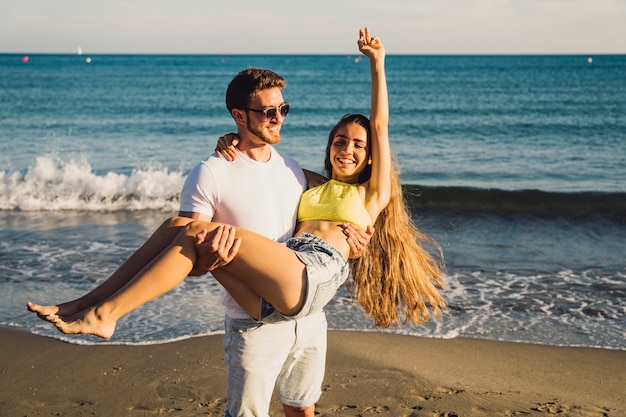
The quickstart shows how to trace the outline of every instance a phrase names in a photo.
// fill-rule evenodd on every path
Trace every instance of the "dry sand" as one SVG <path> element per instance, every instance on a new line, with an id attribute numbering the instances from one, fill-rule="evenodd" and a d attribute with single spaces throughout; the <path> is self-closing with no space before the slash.
<path id="1" fill-rule="evenodd" d="M 466 339 L 439 340 L 386 334 L 330 331 L 324 394 L 316 406 L 318 416 L 464 417 L 469 416 L 626 416 L 626 351 L 583 348 L 566 348 Z M 174 416 L 222 416 L 225 403 L 225 372 L 221 336 L 200 337 L 172 343 L 146 346 L 79 346 L 10 329 L 0 329 L 0 416 L 149 416 L 170 413 Z M 281 405 L 274 399 L 270 416 L 282 416 Z"/>

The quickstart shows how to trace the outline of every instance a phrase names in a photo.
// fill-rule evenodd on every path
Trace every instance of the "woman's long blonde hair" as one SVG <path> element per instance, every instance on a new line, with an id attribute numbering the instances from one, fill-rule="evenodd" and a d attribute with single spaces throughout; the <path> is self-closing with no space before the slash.
<path id="1" fill-rule="evenodd" d="M 377 327 L 388 327 L 412 322 L 418 324 L 426 322 L 430 317 L 430 311 L 436 317 L 441 316 L 441 310 L 446 308 L 446 303 L 439 290 L 445 288 L 443 269 L 443 255 L 440 247 L 432 238 L 420 231 L 414 223 L 406 206 L 397 165 L 395 162 L 391 174 L 391 197 L 388 205 L 379 215 L 374 225 L 375 231 L 363 255 L 357 259 L 350 260 L 352 283 L 348 283 L 348 288 L 368 315 L 372 317 Z M 325 166 L 326 172 L 330 177 L 332 169 L 329 158 L 330 145 L 338 128 L 348 123 L 357 123 L 366 129 L 369 142 L 370 132 L 369 119 L 363 115 L 345 115 L 330 133 Z M 361 183 L 369 179 L 368 172 L 359 179 Z"/>

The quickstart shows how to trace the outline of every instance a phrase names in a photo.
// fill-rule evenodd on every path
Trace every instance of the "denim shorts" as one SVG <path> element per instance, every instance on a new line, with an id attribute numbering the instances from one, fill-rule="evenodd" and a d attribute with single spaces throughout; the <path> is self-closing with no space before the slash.
<path id="1" fill-rule="evenodd" d="M 292 320 L 308 316 L 322 310 L 334 296 L 339 288 L 349 276 L 350 271 L 348 262 L 336 248 L 326 241 L 309 233 L 304 233 L 296 237 L 290 239 L 284 244 L 289 248 L 295 251 L 296 256 L 305 264 L 307 275 L 307 289 L 305 295 L 305 299 L 302 309 L 295 315 L 287 316 L 280 313 L 266 300 L 262 298 L 259 322 L 272 323 L 285 320 Z"/>
<path id="2" fill-rule="evenodd" d="M 252 417 L 267 416 L 273 391 L 275 387 L 281 403 L 295 407 L 307 407 L 317 402 L 320 397 L 325 368 L 327 336 L 326 314 L 322 311 L 299 320 L 286 320 L 273 324 L 260 323 L 250 319 L 234 319 L 226 316 L 226 330 L 224 339 L 225 357 L 227 368 L 227 404 L 226 417 Z"/>

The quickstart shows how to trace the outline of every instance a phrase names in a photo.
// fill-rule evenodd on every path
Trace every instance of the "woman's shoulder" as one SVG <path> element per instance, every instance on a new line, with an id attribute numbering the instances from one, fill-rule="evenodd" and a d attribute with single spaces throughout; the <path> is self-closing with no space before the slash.
<path id="1" fill-rule="evenodd" d="M 328 179 L 322 175 L 312 171 L 305 169 L 303 169 L 303 171 L 307 180 L 307 189 L 309 189 L 322 185 L 328 181 Z"/>

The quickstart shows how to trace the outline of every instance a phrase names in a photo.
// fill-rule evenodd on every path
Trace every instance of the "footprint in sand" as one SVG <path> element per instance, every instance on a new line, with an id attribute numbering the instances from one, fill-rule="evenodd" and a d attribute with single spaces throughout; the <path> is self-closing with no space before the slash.
<path id="1" fill-rule="evenodd" d="M 611 409 L 592 406 L 571 406 L 563 404 L 557 401 L 551 401 L 553 402 L 540 403 L 535 407 L 532 408 L 532 410 L 550 414 L 569 415 L 583 417 L 607 417 L 612 416 Z"/>

